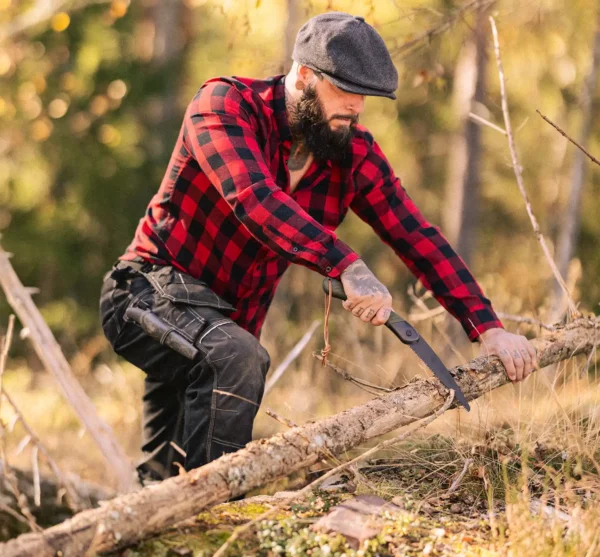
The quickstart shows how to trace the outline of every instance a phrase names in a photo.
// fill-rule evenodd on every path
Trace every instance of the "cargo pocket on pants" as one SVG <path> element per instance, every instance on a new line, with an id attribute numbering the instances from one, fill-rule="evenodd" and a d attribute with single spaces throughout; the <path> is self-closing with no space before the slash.
<path id="1" fill-rule="evenodd" d="M 145 298 L 140 298 L 127 309 L 125 321 L 134 321 L 161 344 L 166 345 L 190 359 L 195 359 L 200 338 L 211 322 L 218 318 L 223 319 L 223 314 L 235 311 L 234 307 L 223 300 L 217 295 L 203 282 L 170 266 L 164 266 L 155 271 L 142 272 L 154 290 L 151 303 Z"/>

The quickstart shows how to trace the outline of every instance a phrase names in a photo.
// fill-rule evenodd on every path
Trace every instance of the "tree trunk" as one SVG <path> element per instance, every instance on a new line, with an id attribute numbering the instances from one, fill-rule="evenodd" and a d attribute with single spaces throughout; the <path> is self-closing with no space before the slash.
<path id="1" fill-rule="evenodd" d="M 569 264 L 574 254 L 580 228 L 581 206 L 585 179 L 589 162 L 585 154 L 581 150 L 576 149 L 573 162 L 572 183 L 566 213 L 562 219 L 562 225 L 559 236 L 557 246 L 556 260 L 558 269 L 562 277 L 566 279 L 569 268 Z M 600 12 L 597 19 L 591 67 L 583 85 L 580 104 L 581 108 L 581 129 L 578 142 L 586 149 L 589 141 L 593 117 L 592 107 L 600 63 Z M 552 313 L 552 321 L 559 319 L 563 312 L 565 303 L 564 294 L 559 284 L 554 281 L 553 296 L 555 301 Z"/>
<path id="2" fill-rule="evenodd" d="M 480 11 L 477 17 L 477 25 L 471 38 L 467 41 L 460 54 L 455 73 L 453 96 L 453 109 L 458 119 L 458 128 L 451 141 L 452 148 L 448 160 L 448 176 L 445 188 L 446 202 L 446 209 L 443 215 L 445 233 L 462 258 L 469 264 L 474 253 L 479 211 L 479 186 L 480 182 L 479 171 L 481 152 L 481 131 L 479 125 L 469 119 L 469 112 L 476 111 L 477 103 L 482 104 L 484 99 L 487 55 L 485 49 L 485 35 L 484 31 L 485 11 Z"/>
<path id="3" fill-rule="evenodd" d="M 285 28 L 284 43 L 284 56 L 281 64 L 280 71 L 283 73 L 287 73 L 291 69 L 292 61 L 292 54 L 295 43 L 297 33 L 300 27 L 301 19 L 300 0 L 287 0 L 287 19 Z"/>
<path id="4" fill-rule="evenodd" d="M 64 523 L 40 533 L 25 534 L 0 546 L 0 554 L 4 557 L 28 556 L 49 557 L 60 551 L 63 557 L 87 555 L 122 548 L 174 525 L 217 503 L 239 495 L 313 464 L 329 453 L 339 455 L 367 441 L 432 414 L 445 404 L 448 392 L 435 377 L 411 383 L 393 392 L 325 419 L 294 428 L 269 438 L 253 442 L 238 452 L 226 455 L 207 465 L 109 502 L 101 508 L 82 512 Z M 590 350 L 600 342 L 596 331 L 600 320 L 579 319 L 548 335 L 533 341 L 538 351 L 538 358 L 541 368 Z M 509 382 L 499 358 L 477 358 L 466 364 L 453 369 L 453 374 L 469 401 Z"/>

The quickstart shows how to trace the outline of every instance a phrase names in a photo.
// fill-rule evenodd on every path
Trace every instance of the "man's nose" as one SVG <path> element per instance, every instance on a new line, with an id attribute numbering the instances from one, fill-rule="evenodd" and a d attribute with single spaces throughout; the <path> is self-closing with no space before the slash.
<path id="1" fill-rule="evenodd" d="M 361 114 L 364 108 L 365 100 L 365 95 L 352 94 L 350 98 L 348 99 L 347 104 L 347 109 L 353 113 L 357 115 Z"/>

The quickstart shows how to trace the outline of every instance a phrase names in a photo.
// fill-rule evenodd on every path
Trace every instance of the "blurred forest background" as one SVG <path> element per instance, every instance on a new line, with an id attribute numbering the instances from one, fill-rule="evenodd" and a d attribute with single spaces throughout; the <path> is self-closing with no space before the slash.
<path id="1" fill-rule="evenodd" d="M 133 458 L 138 454 L 143 373 L 115 357 L 100 331 L 98 300 L 102 278 L 129 242 L 149 200 L 159 186 L 187 104 L 203 81 L 218 75 L 267 76 L 288 72 L 297 29 L 311 16 L 334 9 L 364 16 L 383 35 L 401 75 L 397 101 L 368 97 L 362 121 L 375 135 L 405 187 L 429 220 L 439 225 L 468 263 L 498 311 L 552 322 L 563 315 L 550 270 L 536 239 L 516 185 L 505 135 L 481 122 L 481 118 L 503 128 L 498 76 L 487 15 L 494 14 L 498 24 L 512 120 L 532 208 L 571 290 L 585 312 L 597 312 L 600 299 L 600 172 L 578 150 L 534 112 L 538 109 L 596 154 L 600 154 L 599 90 L 600 10 L 595 0 L 507 0 L 471 2 L 448 0 L 311 1 L 307 0 L 0 0 L 0 226 L 2 248 L 14 254 L 10 261 L 26 286 L 39 288 L 34 299 L 85 388 Z M 14 339 L 4 383 L 69 469 L 87 477 L 107 480 L 101 458 L 25 340 Z M 369 328 L 335 305 L 331 322 L 332 358 L 347 369 L 386 386 L 402 384 L 414 374 L 428 374 L 383 328 Z M 264 402 L 297 422 L 337 411 L 367 397 L 324 369 L 309 354 L 323 345 L 319 328 L 308 347 Z M 296 266 L 284 277 L 261 337 L 276 367 L 315 319 L 324 317 L 320 276 Z M 436 307 L 389 248 L 352 214 L 338 231 L 392 291 L 397 310 L 412 315 Z M 444 316 L 436 312 L 434 319 L 414 322 L 451 365 L 477 353 Z M 256 433 L 265 436 L 281 426 L 261 415 Z M 508 417 L 520 402 L 509 385 L 503 404 Z M 0 295 L 0 331 L 5 331 L 11 309 Z M 484 399 L 472 414 L 480 417 L 492 407 Z M 537 329 L 524 329 L 507 321 L 507 327 L 537 335 Z M 439 331 L 450 335 L 452 348 Z"/>

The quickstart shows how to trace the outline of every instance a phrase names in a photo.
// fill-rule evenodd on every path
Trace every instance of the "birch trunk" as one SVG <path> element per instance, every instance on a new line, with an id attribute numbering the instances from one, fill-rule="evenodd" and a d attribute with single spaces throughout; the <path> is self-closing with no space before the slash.
<path id="1" fill-rule="evenodd" d="M 224 456 L 210 464 L 109 502 L 101 508 L 82 512 L 62 524 L 38 533 L 25 534 L 0 546 L 0 554 L 4 557 L 51 557 L 59 553 L 64 557 L 76 557 L 122 548 L 170 527 L 217 503 L 222 502 L 311 465 L 321 459 L 325 451 L 338 455 L 374 438 L 431 415 L 444 404 L 448 393 L 434 377 L 411 383 L 395 391 L 325 419 L 293 428 L 270 438 L 249 443 L 245 449 Z M 591 350 L 600 342 L 597 333 L 600 320 L 580 319 L 533 342 L 537 348 L 540 368 Z M 473 400 L 509 381 L 499 358 L 477 358 L 451 371 L 468 399 Z"/>
<path id="2" fill-rule="evenodd" d="M 574 155 L 571 188 L 566 213 L 562 219 L 562 225 L 557 244 L 556 263 L 562 277 L 567 278 L 570 263 L 574 255 L 581 224 L 581 207 L 584 187 L 589 161 L 581 150 L 577 149 Z M 598 72 L 600 65 L 600 13 L 598 14 L 595 34 L 591 67 L 583 85 L 580 104 L 582 121 L 578 142 L 587 149 L 591 132 L 593 117 L 593 100 L 597 84 Z M 559 284 L 554 282 L 554 304 L 551 320 L 558 320 L 564 311 L 565 301 L 564 294 Z"/>

